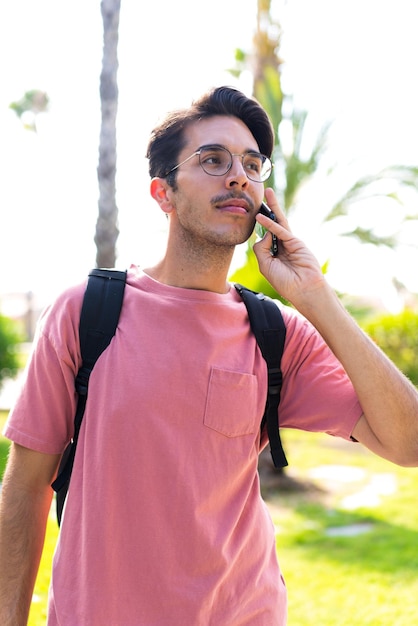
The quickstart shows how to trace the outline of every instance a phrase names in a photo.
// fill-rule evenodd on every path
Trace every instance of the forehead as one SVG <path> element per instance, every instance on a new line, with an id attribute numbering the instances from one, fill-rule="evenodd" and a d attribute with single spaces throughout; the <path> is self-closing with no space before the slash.
<path id="1" fill-rule="evenodd" d="M 218 144 L 226 147 L 233 151 L 260 150 L 254 137 L 246 125 L 239 119 L 233 116 L 218 116 L 207 118 L 194 122 L 188 126 L 185 132 L 185 136 L 187 149 L 191 148 L 196 149 L 203 145 L 210 144 Z"/>

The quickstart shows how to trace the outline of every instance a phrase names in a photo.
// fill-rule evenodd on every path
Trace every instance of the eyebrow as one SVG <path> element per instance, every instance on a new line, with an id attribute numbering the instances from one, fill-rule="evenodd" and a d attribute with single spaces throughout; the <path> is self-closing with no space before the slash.
<path id="1" fill-rule="evenodd" d="M 214 143 L 212 144 L 206 144 L 199 146 L 196 150 L 196 152 L 203 149 L 220 148 L 228 150 L 232 154 L 236 154 L 231 152 L 230 148 L 222 144 Z M 244 154 L 252 153 L 261 154 L 259 150 L 252 148 L 247 148 L 241 153 Z"/>

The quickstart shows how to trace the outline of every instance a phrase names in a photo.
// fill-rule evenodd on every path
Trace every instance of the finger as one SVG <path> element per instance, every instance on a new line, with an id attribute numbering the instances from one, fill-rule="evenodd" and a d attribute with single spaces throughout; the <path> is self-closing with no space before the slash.
<path id="1" fill-rule="evenodd" d="M 258 213 L 255 217 L 256 221 L 262 226 L 270 232 L 276 235 L 281 239 L 288 239 L 291 234 L 289 229 L 286 224 L 284 224 L 280 221 L 275 221 L 268 217 Z"/>
<path id="2" fill-rule="evenodd" d="M 266 232 L 262 239 L 258 241 L 253 245 L 253 249 L 257 257 L 260 258 L 265 255 L 270 258 L 271 256 L 272 236 L 270 232 Z"/>
<path id="3" fill-rule="evenodd" d="M 268 205 L 276 216 L 278 222 L 282 225 L 288 230 L 290 230 L 286 215 L 281 208 L 277 198 L 273 189 L 268 187 L 265 191 L 265 195 Z"/>

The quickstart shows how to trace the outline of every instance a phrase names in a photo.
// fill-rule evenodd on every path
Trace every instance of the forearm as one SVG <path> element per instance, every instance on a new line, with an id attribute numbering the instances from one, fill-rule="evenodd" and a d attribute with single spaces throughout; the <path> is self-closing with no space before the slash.
<path id="1" fill-rule="evenodd" d="M 363 332 L 343 307 L 332 289 L 325 283 L 316 290 L 315 295 L 309 294 L 294 303 L 298 309 L 317 329 L 344 367 L 354 386 L 366 419 L 359 425 L 355 436 L 375 452 L 394 462 L 404 465 L 418 465 L 418 394 L 416 389 L 385 355 Z"/>
<path id="2" fill-rule="evenodd" d="M 0 626 L 26 626 L 32 596 L 45 536 L 46 524 L 53 493 L 50 485 L 55 475 L 60 455 L 45 455 L 22 447 L 12 443 L 8 462 L 4 476 L 0 504 Z"/>
<path id="3" fill-rule="evenodd" d="M 45 534 L 46 522 L 52 497 L 47 493 L 28 494 L 25 490 L 15 489 L 7 480 L 3 487 L 0 514 L 0 623 L 4 626 L 19 626 L 27 624 L 31 600 L 42 551 Z"/>

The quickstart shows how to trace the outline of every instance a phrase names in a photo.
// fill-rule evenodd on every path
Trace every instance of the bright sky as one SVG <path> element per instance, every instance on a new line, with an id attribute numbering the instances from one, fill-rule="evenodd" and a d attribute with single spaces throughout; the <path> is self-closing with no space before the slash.
<path id="1" fill-rule="evenodd" d="M 0 235 L 0 294 L 32 290 L 43 303 L 72 282 L 82 280 L 95 262 L 94 234 L 98 195 L 96 174 L 100 120 L 98 89 L 102 49 L 102 26 L 99 1 L 72 0 L 4 0 L 0 6 L 0 53 L 3 60 L 0 100 Z M 285 61 L 283 82 L 299 104 L 312 112 L 312 128 L 330 119 L 336 120 L 330 143 L 330 163 L 338 159 L 341 185 L 354 176 L 372 172 L 391 163 L 418 163 L 418 96 L 416 88 L 416 60 L 418 56 L 415 8 L 410 0 L 273 0 L 273 6 L 284 27 L 281 54 Z M 122 1 L 119 50 L 118 177 L 117 184 L 120 227 L 118 266 L 124 267 L 132 261 L 145 265 L 158 259 L 164 244 L 165 220 L 148 194 L 147 164 L 144 157 L 148 134 L 158 117 L 167 110 L 187 103 L 213 84 L 237 84 L 225 70 L 233 66 L 235 47 L 250 49 L 255 26 L 256 0 L 213 0 L 209 3 L 186 0 Z M 337 288 L 353 292 L 390 296 L 393 275 L 418 293 L 417 250 L 418 229 L 410 225 L 402 236 L 404 243 L 398 252 L 372 251 L 335 235 L 335 226 L 321 226 L 319 217 L 327 211 L 334 191 L 329 180 L 319 178 L 316 184 L 306 189 L 293 221 L 293 230 L 308 242 L 322 262 L 331 258 L 330 279 Z M 34 87 L 46 91 L 50 97 L 50 111 L 39 120 L 39 133 L 26 132 L 8 105 Z M 354 227 L 370 209 L 370 224 L 378 224 L 382 234 L 398 229 L 401 215 L 382 201 L 372 207 L 359 207 L 350 224 Z M 250 80 L 237 85 L 250 94 Z M 415 197 L 408 210 L 417 213 Z"/>

